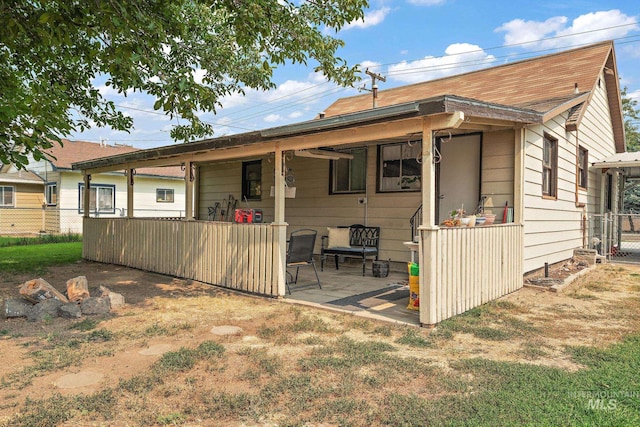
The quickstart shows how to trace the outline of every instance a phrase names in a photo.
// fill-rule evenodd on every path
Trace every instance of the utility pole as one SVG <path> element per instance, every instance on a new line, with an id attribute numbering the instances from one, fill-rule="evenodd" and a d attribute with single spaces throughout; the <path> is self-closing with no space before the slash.
<path id="1" fill-rule="evenodd" d="M 378 87 L 376 83 L 376 79 L 382 81 L 382 82 L 386 82 L 386 78 L 379 74 L 369 71 L 368 68 L 364 72 L 371 77 L 372 81 L 372 86 L 373 104 L 373 108 L 377 108 L 377 103 Z"/>

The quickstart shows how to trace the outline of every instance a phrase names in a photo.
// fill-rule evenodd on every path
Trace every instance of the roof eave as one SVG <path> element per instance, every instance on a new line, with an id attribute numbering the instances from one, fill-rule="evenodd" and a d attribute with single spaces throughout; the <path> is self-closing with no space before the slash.
<path id="1" fill-rule="evenodd" d="M 293 137 L 320 133 L 395 120 L 461 111 L 467 116 L 474 116 L 506 120 L 518 124 L 540 123 L 543 116 L 537 111 L 483 102 L 450 95 L 444 95 L 432 98 L 325 118 L 312 120 L 258 131 L 199 141 L 186 144 L 180 144 L 122 154 L 94 160 L 72 163 L 72 169 L 77 170 L 95 169 L 122 164 L 177 156 L 223 149 Z"/>

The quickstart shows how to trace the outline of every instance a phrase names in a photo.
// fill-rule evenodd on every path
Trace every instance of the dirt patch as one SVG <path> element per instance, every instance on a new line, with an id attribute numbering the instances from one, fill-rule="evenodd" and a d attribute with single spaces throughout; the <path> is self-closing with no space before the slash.
<path id="1" fill-rule="evenodd" d="M 398 339 L 408 334 L 409 328 L 281 303 L 275 300 L 231 293 L 205 284 L 117 266 L 88 262 L 80 262 L 73 265 L 51 268 L 43 278 L 60 290 L 69 278 L 85 275 L 91 286 L 103 285 L 125 296 L 126 305 L 107 316 L 78 320 L 58 319 L 37 323 L 16 319 L 0 320 L 0 421 L 15 415 L 25 400 L 98 392 L 137 379 L 166 353 L 195 348 L 202 343 L 213 341 L 223 346 L 227 358 L 224 367 L 209 366 L 200 371 L 197 378 L 167 379 L 157 393 L 144 399 L 151 411 L 186 399 L 206 384 L 215 384 L 227 393 L 248 392 L 267 383 L 275 371 L 292 372 L 319 347 L 345 340 L 384 342 L 396 348 L 400 358 L 420 360 L 427 365 L 446 373 L 457 360 L 479 357 L 502 361 L 512 361 L 555 367 L 569 371 L 582 369 L 566 352 L 567 346 L 604 346 L 640 329 L 640 267 L 598 266 L 558 293 L 525 288 L 431 329 L 416 329 L 410 336 L 428 343 L 424 346 L 400 345 Z M 34 277 L 23 275 L 0 278 L 0 297 L 15 296 L 21 283 Z M 83 372 L 92 372 L 100 379 L 81 387 L 67 388 L 59 386 L 66 377 Z M 231 335 L 211 333 L 220 328 L 238 331 Z M 136 420 L 123 414 L 120 422 L 136 424 Z M 358 375 L 370 378 L 365 368 Z M 427 380 L 421 376 L 412 381 Z"/>
<path id="2" fill-rule="evenodd" d="M 585 262 L 575 258 L 570 259 L 559 263 L 549 265 L 546 273 L 544 268 L 536 270 L 525 275 L 524 280 L 525 285 L 529 285 L 545 287 L 561 284 L 567 279 L 591 267 Z"/>

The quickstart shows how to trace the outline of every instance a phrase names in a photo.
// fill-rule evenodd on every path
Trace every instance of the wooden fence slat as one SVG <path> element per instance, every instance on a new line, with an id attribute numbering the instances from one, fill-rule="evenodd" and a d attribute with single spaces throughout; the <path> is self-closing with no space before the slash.
<path id="1" fill-rule="evenodd" d="M 441 228 L 437 230 L 422 230 L 422 254 L 421 265 L 423 269 L 427 262 L 432 262 L 436 278 L 434 283 L 424 283 L 428 288 L 423 295 L 431 295 L 434 301 L 425 301 L 421 308 L 428 313 L 420 319 L 434 319 L 436 323 L 512 292 L 522 287 L 523 227 L 514 223 L 494 226 L 461 228 Z M 429 254 L 424 250 L 428 238 L 436 238 L 436 254 Z"/>
<path id="2" fill-rule="evenodd" d="M 181 221 L 134 218 L 88 218 L 83 223 L 83 257 L 94 261 L 118 264 L 169 275 L 187 278 L 254 293 L 277 295 L 277 279 L 274 275 L 277 268 L 272 264 L 278 250 L 276 236 L 270 224 L 238 224 L 202 221 Z"/>

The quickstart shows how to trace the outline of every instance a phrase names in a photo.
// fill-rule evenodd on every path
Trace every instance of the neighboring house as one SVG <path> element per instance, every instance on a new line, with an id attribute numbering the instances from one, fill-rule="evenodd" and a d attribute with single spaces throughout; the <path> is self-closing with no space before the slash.
<path id="1" fill-rule="evenodd" d="M 83 206 L 81 202 L 84 189 L 84 185 L 82 173 L 71 168 L 73 162 L 90 160 L 108 156 L 139 151 L 133 147 L 122 145 L 112 145 L 63 139 L 62 145 L 56 144 L 52 148 L 45 151 L 46 157 L 38 162 L 31 159 L 27 167 L 32 176 L 37 176 L 39 181 L 38 200 L 30 206 L 16 204 L 14 208 L 36 207 L 41 210 L 46 205 L 47 218 L 43 230 L 47 232 L 82 232 L 82 222 Z M 135 171 L 134 178 L 137 191 L 136 196 L 137 209 L 134 215 L 144 217 L 184 217 L 184 173 L 178 165 L 170 167 L 160 167 L 140 168 Z M 91 185 L 90 211 L 91 215 L 104 216 L 126 216 L 127 196 L 127 178 L 122 171 L 112 171 L 94 175 Z M 39 225 L 36 231 L 41 230 Z"/>
<path id="2" fill-rule="evenodd" d="M 186 194 L 194 194 L 195 211 L 187 196 L 186 221 L 170 224 L 152 221 L 86 219 L 92 238 L 84 240 L 86 258 L 167 273 L 252 292 L 284 296 L 284 258 L 288 231 L 310 227 L 325 235 L 326 227 L 359 223 L 381 227 L 381 258 L 407 262 L 410 256 L 404 242 L 417 235 L 420 267 L 420 322 L 430 325 L 522 287 L 522 274 L 571 257 L 574 249 L 586 245 L 584 218 L 613 208 L 618 179 L 611 170 L 590 168 L 589 164 L 625 150 L 621 101 L 613 42 L 602 43 L 442 79 L 379 91 L 376 109 L 369 94 L 339 99 L 315 120 L 276 128 L 126 154 L 100 160 L 80 162 L 72 166 L 88 174 L 120 168 L 184 164 L 195 176 L 185 182 Z M 208 220 L 208 209 L 230 194 L 263 211 L 266 224 L 225 224 L 191 219 Z M 462 208 L 471 213 L 480 204 L 498 216 L 494 225 L 468 228 L 439 226 L 452 210 Z M 285 198 L 286 186 L 296 187 L 295 198 Z M 415 231 L 408 229 L 411 217 L 420 225 Z M 133 259 L 128 253 L 150 253 Z"/>
<path id="3" fill-rule="evenodd" d="M 18 234 L 35 232 L 42 229 L 43 220 L 44 182 L 39 176 L 31 172 L 23 170 L 19 171 L 9 165 L 0 166 L 0 234 Z"/>

